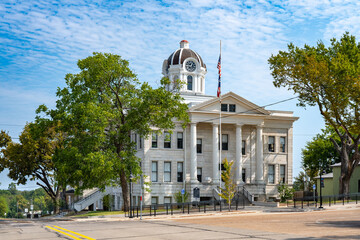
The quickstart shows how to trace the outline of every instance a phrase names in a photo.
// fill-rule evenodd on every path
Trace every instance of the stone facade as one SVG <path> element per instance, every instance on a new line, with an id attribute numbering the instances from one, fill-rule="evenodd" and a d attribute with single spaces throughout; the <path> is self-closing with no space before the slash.
<path id="1" fill-rule="evenodd" d="M 220 183 L 219 158 L 235 162 L 235 180 L 239 187 L 245 187 L 258 201 L 277 197 L 277 186 L 281 181 L 292 185 L 293 153 L 293 124 L 298 118 L 293 116 L 293 112 L 267 110 L 254 104 L 232 92 L 227 93 L 221 96 L 221 103 L 218 97 L 205 95 L 205 82 L 206 66 L 198 54 L 194 52 L 192 56 L 185 58 L 180 54 L 189 47 L 188 42 L 183 40 L 180 44 L 180 49 L 176 50 L 163 64 L 163 74 L 170 79 L 179 78 L 185 83 L 180 92 L 184 100 L 188 104 L 190 121 L 186 129 L 182 129 L 180 122 L 172 132 L 165 132 L 161 135 L 142 138 L 134 135 L 138 150 L 137 156 L 142 159 L 141 164 L 145 177 L 144 181 L 151 182 L 151 192 L 143 192 L 144 204 L 175 202 L 174 194 L 184 188 L 191 196 L 191 200 L 195 200 L 192 194 L 195 187 L 200 188 L 200 200 L 206 200 L 217 197 L 216 190 Z M 134 184 L 133 197 L 134 204 L 138 204 L 140 193 L 140 184 Z M 221 140 L 222 151 L 219 150 L 219 140 Z M 220 111 L 222 116 L 220 131 Z M 167 88 L 172 89 L 171 83 Z M 174 56 L 180 58 L 174 60 Z M 221 130 L 221 139 L 219 135 Z"/>

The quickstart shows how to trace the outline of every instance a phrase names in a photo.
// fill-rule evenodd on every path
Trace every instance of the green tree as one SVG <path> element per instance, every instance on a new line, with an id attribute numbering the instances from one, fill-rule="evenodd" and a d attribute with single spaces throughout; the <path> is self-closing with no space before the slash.
<path id="1" fill-rule="evenodd" d="M 183 195 L 182 193 L 181 195 L 181 191 L 180 191 L 176 193 L 175 192 L 174 197 L 176 202 L 179 203 L 184 203 L 188 201 L 190 195 L 189 194 L 186 190 Z"/>
<path id="2" fill-rule="evenodd" d="M 9 192 L 13 195 L 15 195 L 17 192 L 16 184 L 14 183 L 10 183 L 8 187 Z"/>
<path id="3" fill-rule="evenodd" d="M 218 195 L 227 201 L 229 210 L 230 212 L 231 202 L 235 195 L 236 191 L 236 184 L 235 184 L 233 179 L 234 179 L 232 168 L 232 167 L 234 163 L 233 161 L 228 161 L 226 157 L 223 161 L 224 167 L 224 171 L 222 171 L 221 176 L 222 180 L 224 183 L 224 188 L 221 188 L 221 193 Z"/>
<path id="4" fill-rule="evenodd" d="M 280 184 L 278 187 L 278 191 L 280 199 L 281 202 L 285 202 L 287 199 L 291 199 L 293 197 L 294 193 L 295 190 L 291 187 L 286 184 Z"/>
<path id="5" fill-rule="evenodd" d="M 9 169 L 9 173 L 8 176 L 19 184 L 26 184 L 28 179 L 37 181 L 37 185 L 41 186 L 54 202 L 55 210 L 56 214 L 59 210 L 58 203 L 60 195 L 60 185 L 56 178 L 57 169 L 53 161 L 53 157 L 56 150 L 61 147 L 62 141 L 62 135 L 57 132 L 51 122 L 45 119 L 38 118 L 34 123 L 28 123 L 19 137 L 20 143 L 12 142 L 8 134 L 3 131 L 0 132 L 0 147 L 3 147 L 1 156 L 0 157 L 0 172 L 5 168 Z"/>
<path id="6" fill-rule="evenodd" d="M 89 188 L 98 187 L 102 190 L 106 185 L 119 184 L 122 188 L 125 211 L 129 206 L 129 195 L 128 184 L 130 175 L 139 176 L 141 172 L 140 159 L 135 156 L 136 151 L 135 144 L 132 140 L 132 135 L 136 134 L 141 137 L 147 137 L 153 130 L 159 134 L 163 129 L 171 130 L 176 126 L 174 120 L 182 121 L 184 127 L 188 122 L 187 105 L 183 103 L 179 93 L 166 91 L 165 86 L 170 81 L 164 78 L 161 82 L 161 87 L 154 89 L 147 83 L 140 83 L 135 74 L 130 70 L 128 61 L 124 60 L 120 56 L 106 53 L 95 53 L 91 56 L 78 61 L 79 73 L 65 75 L 66 87 L 57 90 L 58 99 L 55 111 L 41 107 L 53 118 L 62 122 L 62 130 L 67 134 L 65 148 L 55 154 L 59 167 L 58 176 L 66 176 L 66 182 L 78 191 Z"/>
<path id="7" fill-rule="evenodd" d="M 355 37 L 345 33 L 338 42 L 334 37 L 331 41 L 331 46 L 327 47 L 320 41 L 313 47 L 306 45 L 302 48 L 296 47 L 292 44 L 288 44 L 288 51 L 280 51 L 277 55 L 273 55 L 268 59 L 271 69 L 275 87 L 285 87 L 298 95 L 299 102 L 298 105 L 304 107 L 307 105 L 312 106 L 317 106 L 325 120 L 326 125 L 333 128 L 340 140 L 340 144 L 331 138 L 333 144 L 341 159 L 340 193 L 349 193 L 349 182 L 354 169 L 358 164 L 360 160 L 359 148 L 360 132 L 360 114 L 359 110 L 360 102 L 360 86 L 359 82 L 360 78 L 360 44 L 356 43 Z"/>
<path id="8" fill-rule="evenodd" d="M 335 132 L 331 128 L 327 127 L 321 134 L 317 134 L 310 142 L 307 142 L 305 148 L 302 149 L 302 165 L 303 169 L 305 169 L 307 174 L 310 178 L 311 183 L 314 184 L 315 182 L 315 177 L 319 175 L 320 169 L 329 174 L 332 170 L 330 166 L 335 163 L 340 162 L 340 157 L 338 153 L 335 149 L 331 138 L 340 144 L 339 139 Z"/>
<path id="9" fill-rule="evenodd" d="M 9 210 L 8 208 L 8 204 L 4 197 L 0 197 L 0 218 L 5 217 L 5 213 L 7 214 Z"/>

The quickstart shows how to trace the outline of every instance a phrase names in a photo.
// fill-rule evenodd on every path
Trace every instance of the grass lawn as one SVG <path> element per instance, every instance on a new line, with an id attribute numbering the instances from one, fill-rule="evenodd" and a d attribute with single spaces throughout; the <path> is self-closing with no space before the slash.
<path id="1" fill-rule="evenodd" d="M 79 217 L 83 217 L 98 216 L 111 215 L 115 215 L 124 214 L 124 212 L 122 211 L 88 211 L 90 212 L 74 215 L 70 217 L 75 217 L 75 218 Z"/>

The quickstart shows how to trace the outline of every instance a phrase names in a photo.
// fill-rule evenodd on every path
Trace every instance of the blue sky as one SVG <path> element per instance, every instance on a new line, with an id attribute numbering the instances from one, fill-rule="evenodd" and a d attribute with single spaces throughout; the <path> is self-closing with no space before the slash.
<path id="1" fill-rule="evenodd" d="M 184 1 L 72 1 L 28 0 L 20 1 L 3 0 L 0 4 L 0 129 L 8 131 L 12 137 L 17 138 L 25 123 L 33 121 L 37 105 L 44 104 L 53 107 L 56 100 L 55 94 L 57 87 L 64 87 L 64 74 L 77 72 L 76 61 L 97 52 L 109 52 L 117 54 L 130 61 L 131 68 L 137 73 L 140 80 L 149 82 L 154 87 L 158 86 L 161 75 L 162 61 L 178 48 L 180 40 L 187 39 L 190 43 L 190 47 L 199 53 L 207 65 L 208 71 L 206 78 L 206 94 L 216 95 L 217 83 L 217 71 L 216 66 L 219 53 L 219 41 L 222 40 L 222 92 L 233 91 L 260 106 L 293 97 L 292 93 L 284 89 L 277 89 L 273 86 L 267 59 L 280 50 L 285 50 L 288 43 L 292 42 L 300 47 L 305 44 L 314 45 L 320 39 L 327 45 L 332 37 L 339 37 L 346 31 L 359 38 L 360 30 L 360 2 L 356 1 L 305 0 L 273 1 L 194 0 Z M 288 102 L 272 106 L 269 109 L 294 111 L 294 115 L 301 118 L 294 124 L 294 176 L 300 171 L 301 149 L 325 125 L 316 107 L 304 109 L 296 106 L 296 99 Z M 10 182 L 4 171 L 0 176 L 1 188 L 7 188 Z M 37 185 L 31 183 L 17 187 L 25 191 Z"/>

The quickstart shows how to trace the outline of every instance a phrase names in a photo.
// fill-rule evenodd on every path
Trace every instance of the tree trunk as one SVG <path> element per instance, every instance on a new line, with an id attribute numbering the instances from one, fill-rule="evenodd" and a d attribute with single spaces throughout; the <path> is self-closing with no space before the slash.
<path id="1" fill-rule="evenodd" d="M 55 198 L 52 199 L 54 204 L 54 214 L 58 214 L 60 211 L 60 192 L 57 188 Z"/>
<path id="2" fill-rule="evenodd" d="M 120 182 L 122 190 L 123 199 L 124 205 L 124 211 L 128 211 L 130 206 L 129 205 L 130 198 L 129 194 L 128 183 L 126 177 L 125 171 L 123 169 L 121 170 L 120 171 Z"/>
<path id="3" fill-rule="evenodd" d="M 345 195 L 349 194 L 349 192 L 350 178 L 348 174 L 343 175 L 342 173 L 341 176 L 339 178 L 339 189 L 340 194 L 344 194 Z"/>

